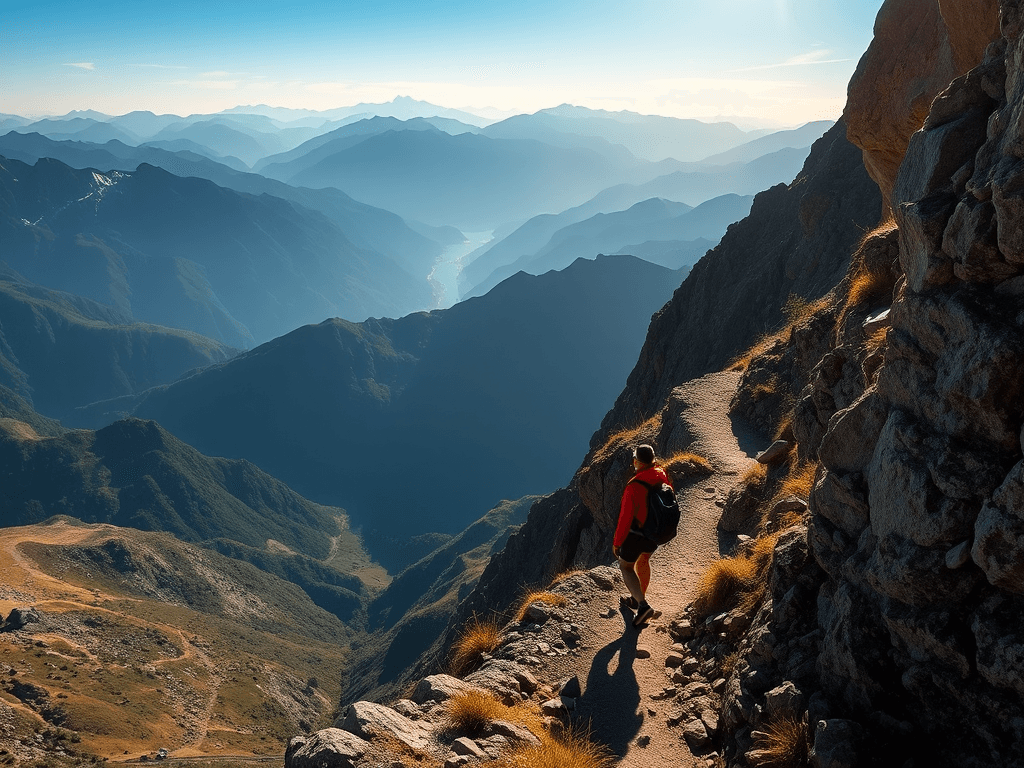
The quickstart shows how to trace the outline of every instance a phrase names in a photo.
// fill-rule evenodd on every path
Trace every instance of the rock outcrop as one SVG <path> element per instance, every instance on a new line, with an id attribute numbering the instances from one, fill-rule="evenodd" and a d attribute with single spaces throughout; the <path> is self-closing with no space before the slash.
<path id="1" fill-rule="evenodd" d="M 752 396 L 757 382 L 772 373 L 795 397 L 791 428 L 802 462 L 821 462 L 810 495 L 805 564 L 795 569 L 774 568 L 771 589 L 737 645 L 739 655 L 723 707 L 731 759 L 757 760 L 753 735 L 767 706 L 766 690 L 792 681 L 807 698 L 797 714 L 806 717 L 813 765 L 889 765 L 921 760 L 940 766 L 1024 765 L 1023 628 L 1020 619 L 1024 589 L 1024 444 L 1024 251 L 1021 247 L 1022 131 L 1017 117 L 1024 106 L 1024 26 L 1019 2 L 1000 2 L 1002 38 L 988 46 L 984 61 L 952 81 L 931 103 L 922 129 L 912 134 L 890 189 L 895 221 L 866 238 L 849 274 L 825 307 L 749 368 L 735 406 L 748 417 L 781 418 L 783 409 Z M 800 354 L 810 337 L 827 346 L 823 354 Z M 790 626 L 783 620 L 795 604 L 802 619 Z M 799 666 L 808 642 L 816 662 Z"/>
<path id="2" fill-rule="evenodd" d="M 864 164 L 871 178 L 878 184 L 888 209 L 897 171 L 903 159 L 911 135 L 923 125 L 934 97 L 954 79 L 979 64 L 988 44 L 999 36 L 999 0 L 886 0 L 878 14 L 872 43 L 860 61 L 848 88 L 848 99 L 844 114 L 848 139 L 862 149 Z"/>

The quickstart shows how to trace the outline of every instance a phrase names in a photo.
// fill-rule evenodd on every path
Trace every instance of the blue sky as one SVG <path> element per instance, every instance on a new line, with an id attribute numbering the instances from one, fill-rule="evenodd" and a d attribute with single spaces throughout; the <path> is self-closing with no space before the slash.
<path id="1" fill-rule="evenodd" d="M 134 3 L 0 0 L 0 112 L 39 115 L 91 108 L 114 115 L 137 109 L 185 114 L 259 103 L 296 108 L 322 109 L 406 95 L 451 107 L 526 112 L 566 102 L 590 107 L 707 119 L 724 116 L 784 126 L 840 115 L 845 96 L 845 86 L 868 42 L 881 0 L 655 0 L 568 2 L 549 0 L 439 0 L 359 2 L 322 0 Z"/>

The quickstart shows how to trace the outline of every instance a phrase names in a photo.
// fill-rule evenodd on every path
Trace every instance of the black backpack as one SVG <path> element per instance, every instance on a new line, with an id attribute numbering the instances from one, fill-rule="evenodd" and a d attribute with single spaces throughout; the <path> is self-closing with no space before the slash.
<path id="1" fill-rule="evenodd" d="M 631 482 L 636 482 L 647 489 L 647 516 L 642 527 L 633 526 L 631 530 L 659 545 L 667 543 L 676 536 L 680 515 L 680 510 L 672 487 L 665 483 L 653 485 L 634 478 Z"/>

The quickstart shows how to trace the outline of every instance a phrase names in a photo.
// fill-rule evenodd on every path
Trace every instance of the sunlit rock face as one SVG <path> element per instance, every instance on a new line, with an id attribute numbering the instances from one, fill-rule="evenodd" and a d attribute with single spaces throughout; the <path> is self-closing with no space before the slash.
<path id="1" fill-rule="evenodd" d="M 844 113 L 849 140 L 863 150 L 864 165 L 888 204 L 897 172 L 912 134 L 922 126 L 935 96 L 953 80 L 981 62 L 987 45 L 999 36 L 999 9 L 997 0 L 885 0 L 875 23 L 873 41 L 862 58 L 848 88 L 848 100 Z"/>

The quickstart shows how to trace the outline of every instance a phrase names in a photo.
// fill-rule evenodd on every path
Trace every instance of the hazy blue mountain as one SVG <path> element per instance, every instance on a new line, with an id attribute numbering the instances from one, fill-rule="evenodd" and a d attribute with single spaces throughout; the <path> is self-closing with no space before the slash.
<path id="1" fill-rule="evenodd" d="M 266 157 L 254 165 L 255 170 L 271 178 L 287 182 L 303 171 L 336 153 L 352 147 L 371 137 L 390 131 L 400 131 L 404 130 L 423 131 L 443 130 L 427 119 L 415 118 L 405 121 L 390 117 L 374 117 L 349 123 L 307 141 L 288 151 Z"/>
<path id="2" fill-rule="evenodd" d="M 542 212 L 562 210 L 578 204 L 618 180 L 650 178 L 652 171 L 639 161 L 617 161 L 589 150 L 556 147 L 536 141 L 494 139 L 471 133 L 452 136 L 437 130 L 405 130 L 380 133 L 330 155 L 287 179 L 289 183 L 316 188 L 332 186 L 342 189 L 355 198 L 431 224 L 452 224 L 464 230 L 482 231 L 508 220 L 525 219 Z"/>
<path id="3" fill-rule="evenodd" d="M 607 155 L 621 163 L 635 161 L 634 155 L 625 147 L 620 144 L 614 143 L 599 135 L 591 135 L 584 133 L 570 133 L 566 129 L 574 126 L 567 125 L 565 121 L 540 113 L 533 115 L 518 115 L 488 126 L 479 132 L 486 136 L 498 139 L 526 139 L 539 141 L 554 146 L 570 148 L 585 148 L 602 155 Z"/>
<path id="4" fill-rule="evenodd" d="M 463 241 L 461 233 L 451 228 L 441 230 L 422 227 L 416 231 L 396 214 L 358 202 L 336 189 L 313 190 L 293 187 L 257 174 L 240 172 L 198 154 L 186 151 L 171 152 L 151 146 L 130 147 L 118 142 L 97 145 L 75 142 L 56 142 L 36 134 L 12 133 L 0 137 L 0 155 L 31 164 L 44 157 L 54 158 L 74 168 L 98 168 L 131 171 L 144 163 L 162 168 L 178 176 L 204 178 L 224 187 L 255 195 L 269 194 L 322 213 L 338 226 L 354 245 L 372 250 L 394 260 L 413 276 L 426 278 L 441 249 L 440 241 L 449 244 Z M 421 306 L 417 304 L 399 308 L 396 314 L 401 315 Z"/>
<path id="5" fill-rule="evenodd" d="M 697 205 L 706 200 L 725 194 L 753 195 L 776 184 L 791 182 L 800 169 L 809 151 L 809 147 L 801 148 L 786 148 L 746 163 L 736 163 L 726 166 L 714 166 L 691 172 L 676 171 L 638 185 L 620 184 L 602 191 L 589 203 L 607 209 L 620 210 L 644 199 L 659 197 Z"/>
<path id="6" fill-rule="evenodd" d="M 0 132 L 6 132 L 28 124 L 31 120 L 14 115 L 9 115 L 0 113 Z"/>
<path id="7" fill-rule="evenodd" d="M 131 173 L 75 170 L 55 160 L 42 159 L 31 167 L 13 160 L 0 163 L 0 244 L 8 264 L 35 283 L 91 298 L 129 313 L 138 320 L 194 331 L 239 348 L 282 334 L 302 324 L 340 315 L 360 320 L 370 315 L 395 314 L 430 305 L 433 296 L 425 280 L 413 278 L 395 261 L 374 251 L 354 245 L 337 225 L 321 214 L 266 194 L 255 196 L 229 190 L 202 179 L 181 178 L 144 163 Z"/>
<path id="8" fill-rule="evenodd" d="M 149 111 L 134 111 L 123 115 L 109 118 L 107 122 L 145 140 L 154 136 L 162 130 L 170 125 L 182 122 L 185 118 L 177 115 L 167 114 L 157 115 Z"/>
<path id="9" fill-rule="evenodd" d="M 675 171 L 642 184 L 619 184 L 602 191 L 586 202 L 557 214 L 542 214 L 531 219 L 511 233 L 493 240 L 470 255 L 459 279 L 460 295 L 480 294 L 472 288 L 482 283 L 493 273 L 525 256 L 536 254 L 559 229 L 598 214 L 625 210 L 641 201 L 656 197 L 697 205 L 714 197 L 730 193 L 750 195 L 781 182 L 790 182 L 800 167 L 800 159 L 808 151 L 787 149 L 744 163 L 708 167 L 701 163 L 689 164 L 690 172 Z M 518 270 L 505 270 L 502 274 L 506 276 Z M 609 252 L 623 252 L 617 248 Z"/>
<path id="10" fill-rule="evenodd" d="M 571 472 L 587 445 L 594 422 L 612 403 L 637 355 L 652 313 L 661 307 L 679 283 L 676 273 L 631 257 L 611 256 L 592 261 L 580 260 L 564 270 L 540 276 L 517 274 L 487 294 L 445 310 L 354 324 L 337 319 L 299 329 L 236 358 L 134 399 L 95 404 L 88 412 L 99 423 L 121 411 L 156 419 L 179 437 L 211 455 L 248 458 L 310 498 L 344 506 L 372 543 L 375 529 L 403 538 L 427 531 L 458 532 L 501 499 L 552 490 Z"/>
<path id="11" fill-rule="evenodd" d="M 101 143 L 114 139 L 129 144 L 138 144 L 140 139 L 129 132 L 105 122 L 86 117 L 76 117 L 69 119 L 46 119 L 35 121 L 16 129 L 23 133 L 35 132 L 59 140 L 71 139 Z"/>
<path id="12" fill-rule="evenodd" d="M 571 224 L 555 232 L 544 246 L 535 253 L 522 256 L 511 264 L 500 267 L 464 295 L 481 296 L 510 275 L 522 271 L 532 274 L 541 274 L 553 269 L 561 269 L 579 258 L 594 259 L 598 254 L 621 253 L 624 245 L 649 241 L 687 242 L 702 239 L 717 243 L 730 224 L 745 217 L 750 210 L 752 196 L 724 195 L 692 208 L 687 205 L 656 198 L 640 202 L 626 210 L 608 214 L 600 213 L 583 221 Z M 694 263 L 708 249 L 703 249 L 689 264 Z M 686 250 L 693 253 L 692 247 Z"/>
<path id="13" fill-rule="evenodd" d="M 139 323 L 116 309 L 81 297 L 32 284 L 0 262 L 0 383 L 24 398 L 36 411 L 74 425 L 74 408 L 99 400 L 137 393 L 157 385 L 172 382 L 188 371 L 232 358 L 239 351 L 190 332 Z"/>
<path id="14" fill-rule="evenodd" d="M 674 270 L 680 271 L 680 278 L 684 279 L 692 266 L 711 249 L 717 245 L 716 241 L 700 238 L 689 241 L 670 240 L 646 241 L 642 243 L 623 245 L 615 254 L 620 255 L 632 255 L 655 264 Z"/>
<path id="15" fill-rule="evenodd" d="M 244 173 L 250 172 L 250 167 L 238 158 L 233 156 L 225 156 L 218 153 L 206 146 L 188 139 L 180 138 L 172 140 L 160 140 L 143 142 L 139 147 L 151 147 L 173 153 L 186 152 L 205 157 L 227 166 L 234 170 Z"/>
<path id="16" fill-rule="evenodd" d="M 529 115 L 512 117 L 502 123 L 515 122 L 526 132 L 530 126 L 535 126 L 535 130 L 550 130 L 602 138 L 612 143 L 622 145 L 638 158 L 655 161 L 671 158 L 682 161 L 696 161 L 744 143 L 754 137 L 730 123 L 707 123 L 696 120 L 644 115 L 627 111 L 611 112 L 564 104 Z"/>
<path id="17" fill-rule="evenodd" d="M 420 117 L 439 117 L 452 119 L 472 126 L 483 126 L 493 121 L 462 110 L 443 107 L 403 96 L 397 96 L 393 101 L 378 104 L 364 103 L 322 111 L 270 107 L 265 105 L 247 106 L 240 106 L 225 110 L 222 114 L 232 114 L 238 112 L 264 115 L 280 121 L 292 121 L 311 118 L 326 120 L 338 120 L 353 116 L 368 117 L 377 116 L 394 117 L 404 121 Z"/>
<path id="18" fill-rule="evenodd" d="M 241 130 L 236 126 L 210 120 L 188 124 L 171 124 L 152 137 L 152 141 L 185 139 L 198 143 L 223 156 L 231 155 L 238 158 L 249 166 L 264 157 L 284 149 L 283 142 L 275 134 Z"/>
<path id="19" fill-rule="evenodd" d="M 808 123 L 796 129 L 779 131 L 754 139 L 722 153 L 704 158 L 700 164 L 713 165 L 726 165 L 736 162 L 748 162 L 786 148 L 808 148 L 830 128 L 834 125 L 835 121 L 827 120 Z"/>

